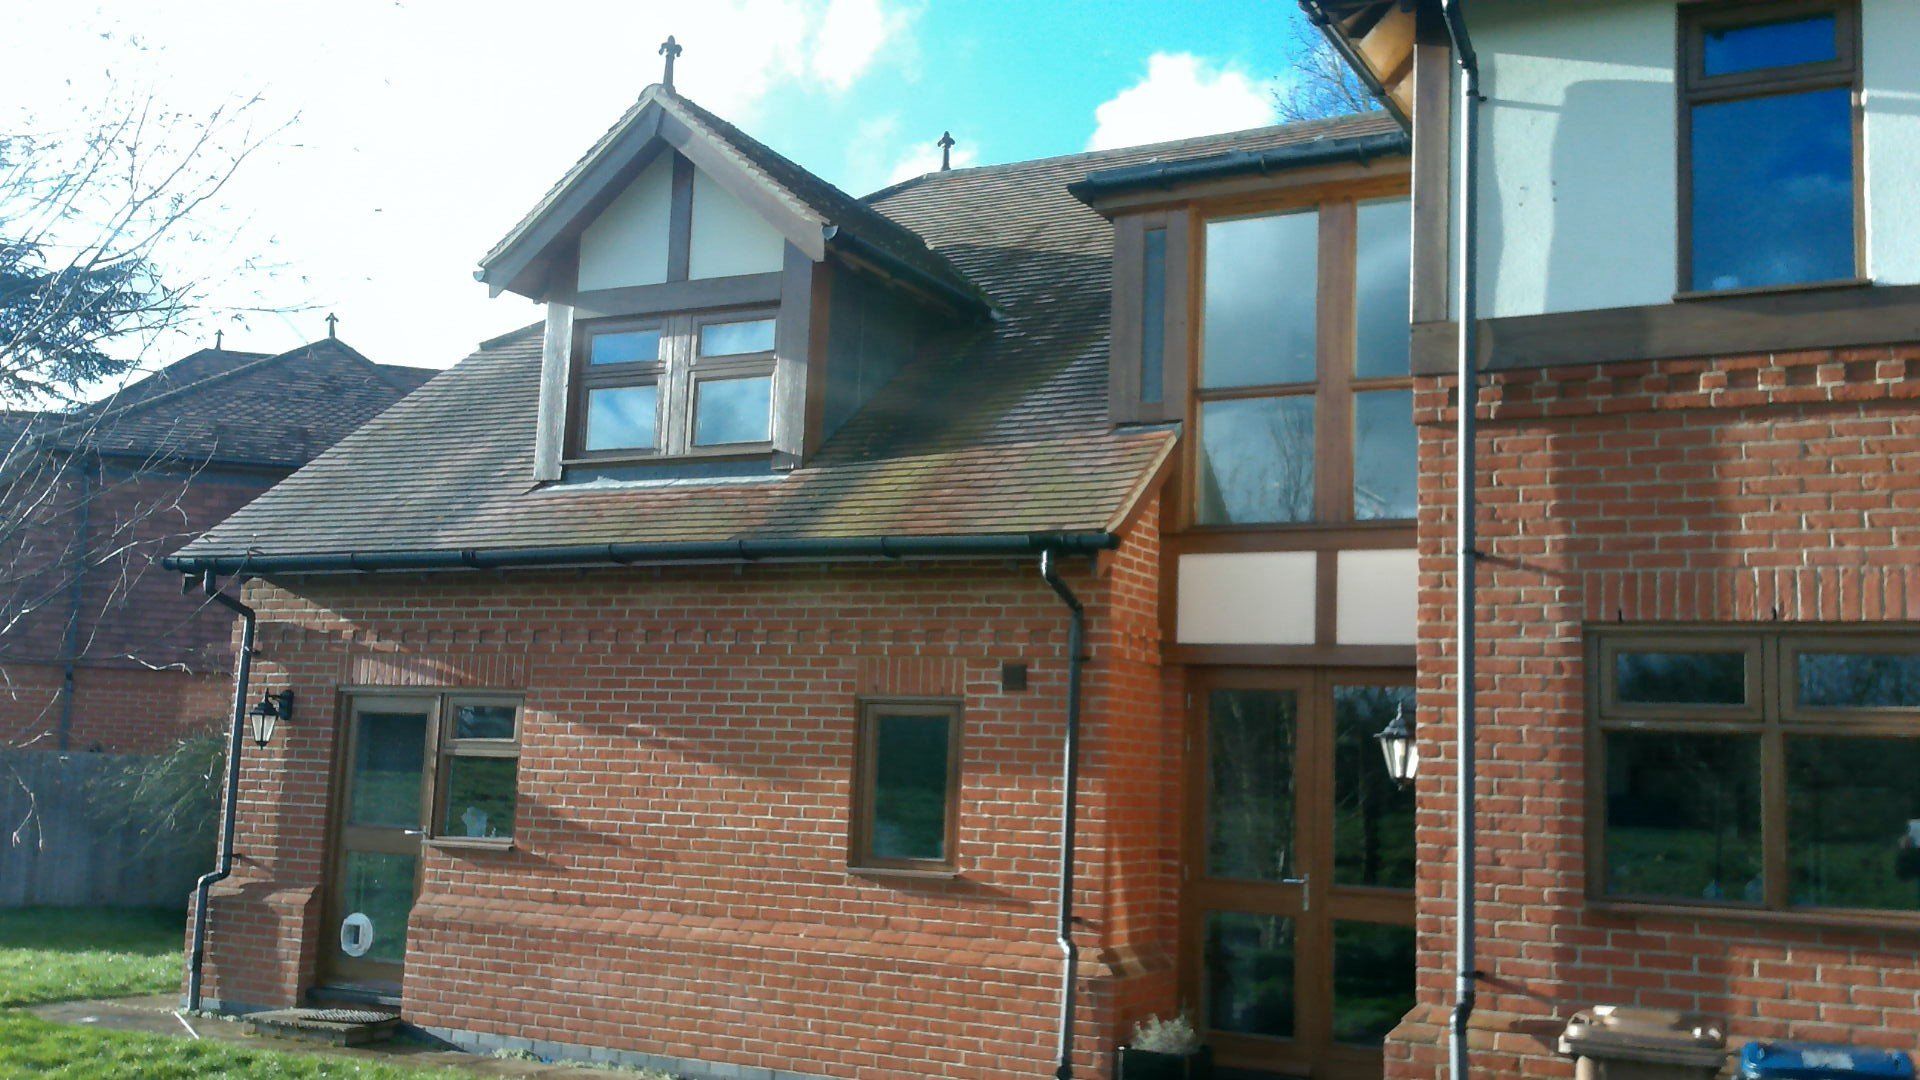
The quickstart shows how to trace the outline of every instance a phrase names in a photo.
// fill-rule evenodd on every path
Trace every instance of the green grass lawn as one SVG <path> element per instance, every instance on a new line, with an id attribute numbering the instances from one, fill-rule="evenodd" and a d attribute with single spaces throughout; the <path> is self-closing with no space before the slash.
<path id="1" fill-rule="evenodd" d="M 185 924 L 182 912 L 133 909 L 0 909 L 0 1080 L 25 1077 L 119 1080 L 193 1080 L 234 1077 L 394 1080 L 445 1080 L 465 1074 L 441 1070 L 411 1069 L 338 1058 L 249 1048 L 213 1041 L 112 1031 L 45 1022 L 21 1011 L 17 1007 L 69 1000 L 159 993 L 177 990 L 182 982 Z"/>
<path id="2" fill-rule="evenodd" d="M 0 910 L 0 1008 L 88 998 L 157 993 L 180 987 L 183 969 L 184 914 L 177 910 L 125 909 L 38 909 Z"/>

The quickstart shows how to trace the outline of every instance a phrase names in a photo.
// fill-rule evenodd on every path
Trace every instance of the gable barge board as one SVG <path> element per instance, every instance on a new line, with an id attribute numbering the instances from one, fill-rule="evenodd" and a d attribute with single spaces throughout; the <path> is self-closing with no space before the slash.
<path id="1" fill-rule="evenodd" d="M 1920 286 L 1848 286 L 1829 288 L 1798 288 L 1767 293 L 1695 298 L 1664 305 L 1498 318 L 1482 320 L 1477 365 L 1483 371 L 1522 370 L 1571 365 L 1898 344 L 1920 342 Z M 1414 373 L 1422 375 L 1445 375 L 1455 371 L 1456 325 L 1452 320 L 1414 325 Z"/>

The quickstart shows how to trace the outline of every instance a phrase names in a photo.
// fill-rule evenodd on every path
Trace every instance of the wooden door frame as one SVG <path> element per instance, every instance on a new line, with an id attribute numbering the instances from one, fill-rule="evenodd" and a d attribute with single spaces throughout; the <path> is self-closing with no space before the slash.
<path id="1" fill-rule="evenodd" d="M 1333 932 L 1336 921 L 1414 926 L 1415 891 L 1361 886 L 1336 886 L 1333 880 L 1333 801 L 1335 777 L 1333 690 L 1340 685 L 1413 686 L 1415 671 L 1398 667 L 1222 667 L 1191 667 L 1184 735 L 1186 748 L 1183 804 L 1178 976 L 1183 1005 L 1192 1011 L 1197 1027 L 1226 1063 L 1316 1077 L 1378 1079 L 1382 1052 L 1332 1040 Z M 1303 882 L 1297 906 L 1261 898 L 1259 894 L 1290 887 L 1283 883 L 1204 884 L 1207 849 L 1208 742 L 1206 729 L 1211 694 L 1220 689 L 1293 690 L 1297 695 L 1294 793 L 1297 861 Z M 1295 1036 L 1287 1041 L 1213 1031 L 1207 1025 L 1204 977 L 1205 911 L 1236 910 L 1280 915 L 1294 920 Z M 1209 892 L 1215 897 L 1244 895 L 1249 902 L 1230 907 L 1203 899 Z"/>
<path id="2" fill-rule="evenodd" d="M 351 794 L 349 778 L 358 742 L 358 716 L 371 704 L 382 702 L 406 708 L 423 706 L 427 713 L 422 774 L 421 805 L 425 814 L 432 805 L 436 770 L 434 750 L 439 741 L 441 692 L 398 688 L 369 691 L 341 690 L 336 696 L 336 714 L 344 720 L 337 726 L 330 789 L 331 811 L 328 815 L 326 857 L 322 890 L 322 936 L 315 969 L 319 986 L 393 986 L 396 995 L 404 980 L 404 956 L 400 966 L 340 956 L 331 935 L 336 935 L 344 914 L 341 893 L 345 881 L 346 833 Z M 425 831 L 424 824 L 408 853 L 415 855 L 414 898 L 418 899 L 425 860 Z"/>

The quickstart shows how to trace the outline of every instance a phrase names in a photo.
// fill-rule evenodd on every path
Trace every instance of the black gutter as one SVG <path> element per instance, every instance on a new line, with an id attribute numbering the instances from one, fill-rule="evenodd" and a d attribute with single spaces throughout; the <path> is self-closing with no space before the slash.
<path id="1" fill-rule="evenodd" d="M 1076 824 L 1082 665 L 1084 661 L 1085 610 L 1069 586 L 1057 574 L 1051 549 L 1041 554 L 1040 570 L 1042 577 L 1069 610 L 1070 618 L 1066 720 L 1063 743 L 1063 781 L 1059 864 L 1057 941 L 1063 955 L 1056 1080 L 1071 1080 L 1073 1073 L 1072 1060 L 1077 982 L 1077 947 L 1074 941 L 1073 891 L 1075 886 Z"/>
<path id="2" fill-rule="evenodd" d="M 1067 187 L 1070 194 L 1086 204 L 1124 194 L 1150 190 L 1169 190 L 1179 185 L 1251 175 L 1266 175 L 1307 167 L 1350 162 L 1364 164 L 1378 158 L 1410 154 L 1412 142 L 1404 132 L 1388 132 L 1373 135 L 1327 139 L 1257 151 L 1236 151 L 1181 161 L 1149 163 L 1094 172 Z"/>
<path id="3" fill-rule="evenodd" d="M 222 810 L 221 834 L 217 868 L 199 878 L 195 888 L 194 916 L 189 961 L 186 1009 L 194 1012 L 201 1008 L 203 970 L 210 890 L 212 886 L 230 876 L 233 865 L 241 752 L 243 747 L 248 689 L 255 636 L 256 614 L 252 608 L 215 588 L 213 574 L 209 571 L 202 575 L 202 588 L 211 599 L 239 615 L 244 623 L 236 665 L 233 712 L 226 757 L 227 772 Z"/>
<path id="4" fill-rule="evenodd" d="M 1324 9 L 1322 0 L 1298 0 L 1308 20 L 1318 28 L 1322 35 L 1369 92 L 1406 132 L 1411 133 L 1412 121 L 1400 108 L 1376 75 Z"/>
<path id="5" fill-rule="evenodd" d="M 875 263 L 887 272 L 951 305 L 962 314 L 976 318 L 986 318 L 993 310 L 991 302 L 979 291 L 963 288 L 903 259 L 889 251 L 862 238 L 848 229 L 836 227 L 829 237 L 831 245 L 859 258 Z"/>
<path id="6" fill-rule="evenodd" d="M 466 569 L 484 570 L 539 567 L 613 566 L 681 562 L 749 562 L 767 559 L 801 560 L 1021 556 L 1050 552 L 1066 555 L 1088 555 L 1117 547 L 1118 537 L 1109 531 L 943 536 L 884 536 L 806 539 L 750 539 L 686 542 L 658 542 L 448 550 L 382 551 L 297 555 L 246 554 L 166 557 L 162 562 L 167 568 L 189 574 L 337 573 Z"/>

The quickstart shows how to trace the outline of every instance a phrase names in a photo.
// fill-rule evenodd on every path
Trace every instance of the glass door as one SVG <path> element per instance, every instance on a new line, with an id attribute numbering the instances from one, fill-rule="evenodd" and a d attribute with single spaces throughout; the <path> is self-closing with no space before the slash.
<path id="1" fill-rule="evenodd" d="M 321 941 L 325 975 L 331 984 L 397 995 L 402 980 L 408 918 L 417 893 L 436 698 L 358 697 L 352 699 L 343 751 L 328 902 L 330 932 Z"/>
<path id="2" fill-rule="evenodd" d="M 1414 1004 L 1413 797 L 1388 780 L 1375 735 L 1399 711 L 1413 712 L 1411 677 L 1401 673 L 1322 671 L 1219 671 L 1206 674 L 1196 686 L 1190 720 L 1188 834 L 1182 906 L 1186 1000 L 1224 1065 L 1319 1077 L 1379 1077 L 1381 1041 Z"/>

